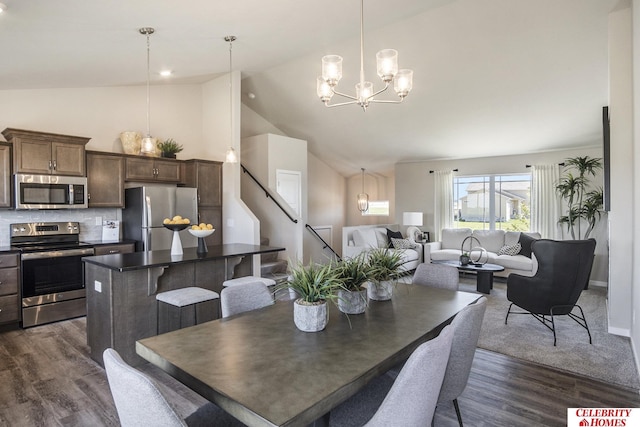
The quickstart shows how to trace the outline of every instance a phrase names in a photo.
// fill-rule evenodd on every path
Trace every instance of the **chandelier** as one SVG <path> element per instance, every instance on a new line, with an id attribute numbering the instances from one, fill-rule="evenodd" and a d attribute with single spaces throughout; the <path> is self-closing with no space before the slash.
<path id="1" fill-rule="evenodd" d="M 336 87 L 342 76 L 342 66 L 343 58 L 338 55 L 327 55 L 322 58 L 322 76 L 317 78 L 317 94 L 321 101 L 328 107 L 332 107 L 353 104 L 359 104 L 365 112 L 370 103 L 401 103 L 412 89 L 413 71 L 408 69 L 398 69 L 398 52 L 393 49 L 383 49 L 376 54 L 377 70 L 378 75 L 385 85 L 382 89 L 375 91 L 372 82 L 364 80 L 364 28 L 363 19 L 364 0 L 361 0 L 360 27 L 360 80 L 355 86 L 355 96 L 336 91 Z M 392 82 L 396 93 L 400 100 L 380 100 L 374 98 L 388 89 Z M 334 94 L 351 100 L 341 103 L 329 104 Z"/>
<path id="2" fill-rule="evenodd" d="M 365 169 L 361 167 L 362 175 L 362 191 L 361 193 L 357 195 L 357 200 L 358 210 L 363 213 L 367 211 L 369 206 L 369 197 L 367 193 L 365 193 L 364 186 L 365 174 L 364 176 Z"/>

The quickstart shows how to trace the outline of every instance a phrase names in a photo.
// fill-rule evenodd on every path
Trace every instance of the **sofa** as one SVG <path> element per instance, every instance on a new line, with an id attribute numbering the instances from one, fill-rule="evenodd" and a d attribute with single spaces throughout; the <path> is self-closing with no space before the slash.
<path id="1" fill-rule="evenodd" d="M 445 260 L 459 260 L 461 253 L 461 246 L 465 238 L 472 236 L 478 240 L 469 239 L 464 245 L 467 251 L 472 247 L 481 247 L 486 250 L 486 258 L 481 259 L 489 263 L 499 265 L 505 268 L 504 271 L 495 273 L 496 276 L 505 277 L 512 273 L 528 276 L 532 276 L 536 273 L 538 266 L 537 260 L 531 251 L 530 246 L 533 241 L 541 237 L 539 233 L 533 232 L 524 232 L 497 230 L 472 230 L 468 228 L 460 228 L 456 229 L 443 229 L 441 241 L 428 243 L 424 247 L 424 258 L 426 262 Z M 480 256 L 480 252 L 476 251 L 471 254 L 472 258 Z"/>
<path id="2" fill-rule="evenodd" d="M 388 224 L 384 225 L 374 225 L 343 227 L 343 248 L 342 257 L 347 258 L 354 257 L 372 248 L 387 248 L 400 253 L 403 261 L 402 271 L 413 271 L 422 261 L 422 254 L 423 250 L 422 245 L 417 243 L 412 239 L 404 238 L 399 232 L 398 224 Z M 389 235 L 395 235 L 396 242 L 400 247 L 390 247 L 390 240 Z"/>

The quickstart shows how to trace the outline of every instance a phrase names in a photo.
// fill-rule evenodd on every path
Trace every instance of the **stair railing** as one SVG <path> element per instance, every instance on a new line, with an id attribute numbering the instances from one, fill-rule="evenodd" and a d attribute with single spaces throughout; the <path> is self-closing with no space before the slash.
<path id="1" fill-rule="evenodd" d="M 322 249 L 329 249 L 336 257 L 338 261 L 342 261 L 342 259 L 338 254 L 315 230 L 309 224 L 305 224 L 305 226 L 315 237 L 321 241 L 324 245 Z"/>
<path id="2" fill-rule="evenodd" d="M 265 193 L 266 197 L 271 199 L 289 219 L 294 223 L 298 223 L 298 220 L 290 215 L 287 211 L 271 194 L 268 189 L 263 186 L 248 170 L 245 166 L 241 164 L 242 171 L 248 175 Z"/>

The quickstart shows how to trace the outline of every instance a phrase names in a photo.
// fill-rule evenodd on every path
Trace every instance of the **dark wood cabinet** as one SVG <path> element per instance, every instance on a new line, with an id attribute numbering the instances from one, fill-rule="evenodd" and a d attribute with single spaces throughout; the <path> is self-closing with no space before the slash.
<path id="1" fill-rule="evenodd" d="M 12 176 L 11 163 L 11 144 L 0 143 L 0 208 L 12 208 L 12 196 L 11 191 L 12 185 L 11 180 Z"/>
<path id="2" fill-rule="evenodd" d="M 19 255 L 14 253 L 10 253 L 0 255 L 0 324 L 20 322 L 20 310 L 19 287 L 20 276 L 19 261 Z"/>
<path id="3" fill-rule="evenodd" d="M 104 208 L 109 207 L 124 208 L 124 187 L 125 165 L 125 159 L 122 155 L 108 153 L 87 151 L 86 157 L 87 173 L 88 197 L 88 204 L 90 208 Z"/>
<path id="4" fill-rule="evenodd" d="M 205 239 L 207 245 L 218 245 L 223 243 L 222 225 L 222 162 L 199 160 L 189 160 L 184 163 L 185 167 L 184 182 L 186 186 L 198 188 L 198 212 L 199 216 L 198 221 L 200 223 L 212 224 L 216 231 Z"/>
<path id="5" fill-rule="evenodd" d="M 85 151 L 85 146 L 91 138 L 89 138 L 8 128 L 1 133 L 13 144 L 13 168 L 16 173 L 43 174 L 82 176 L 86 176 Z"/>
<path id="6" fill-rule="evenodd" d="M 180 183 L 180 166 L 181 162 L 174 160 L 165 160 L 156 158 L 136 157 L 126 157 L 125 181 L 154 182 Z"/>

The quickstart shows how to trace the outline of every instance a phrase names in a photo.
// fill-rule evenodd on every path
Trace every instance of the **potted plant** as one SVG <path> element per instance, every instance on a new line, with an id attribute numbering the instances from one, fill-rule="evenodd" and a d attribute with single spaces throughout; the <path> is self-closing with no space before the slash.
<path id="1" fill-rule="evenodd" d="M 367 290 L 361 286 L 368 280 L 369 266 L 363 252 L 357 256 L 344 259 L 335 266 L 338 280 L 341 282 L 341 287 L 337 293 L 337 304 L 340 311 L 347 314 L 360 314 L 365 311 L 367 303 Z"/>
<path id="2" fill-rule="evenodd" d="M 591 232 L 602 215 L 603 199 L 603 191 L 601 187 L 593 188 L 590 177 L 595 177 L 598 171 L 602 169 L 602 159 L 585 156 L 565 159 L 564 164 L 567 170 L 556 186 L 556 191 L 566 203 L 566 215 L 561 216 L 558 223 L 566 225 L 572 239 L 588 239 Z M 587 223 L 583 232 L 583 222 Z M 572 172 L 578 172 L 575 176 Z"/>
<path id="3" fill-rule="evenodd" d="M 305 332 L 316 332 L 324 329 L 328 321 L 327 301 L 336 299 L 336 290 L 342 285 L 337 276 L 337 272 L 332 264 L 323 265 L 312 263 L 307 266 L 299 264 L 291 268 L 289 278 L 283 287 L 295 291 L 298 297 L 294 303 L 294 322 L 297 328 Z"/>
<path id="4" fill-rule="evenodd" d="M 369 268 L 369 283 L 367 287 L 367 293 L 370 299 L 377 300 L 387 300 L 391 299 L 394 281 L 400 276 L 400 268 L 404 263 L 400 253 L 386 248 L 375 248 L 367 252 Z"/>
<path id="5" fill-rule="evenodd" d="M 464 266 L 468 265 L 470 262 L 470 258 L 469 253 L 465 251 L 460 255 L 459 260 L 461 265 Z"/>
<path id="6" fill-rule="evenodd" d="M 157 143 L 157 147 L 161 152 L 161 156 L 167 158 L 171 158 L 176 159 L 176 153 L 183 151 L 183 145 L 178 144 L 174 139 L 170 138 L 166 140 Z"/>

